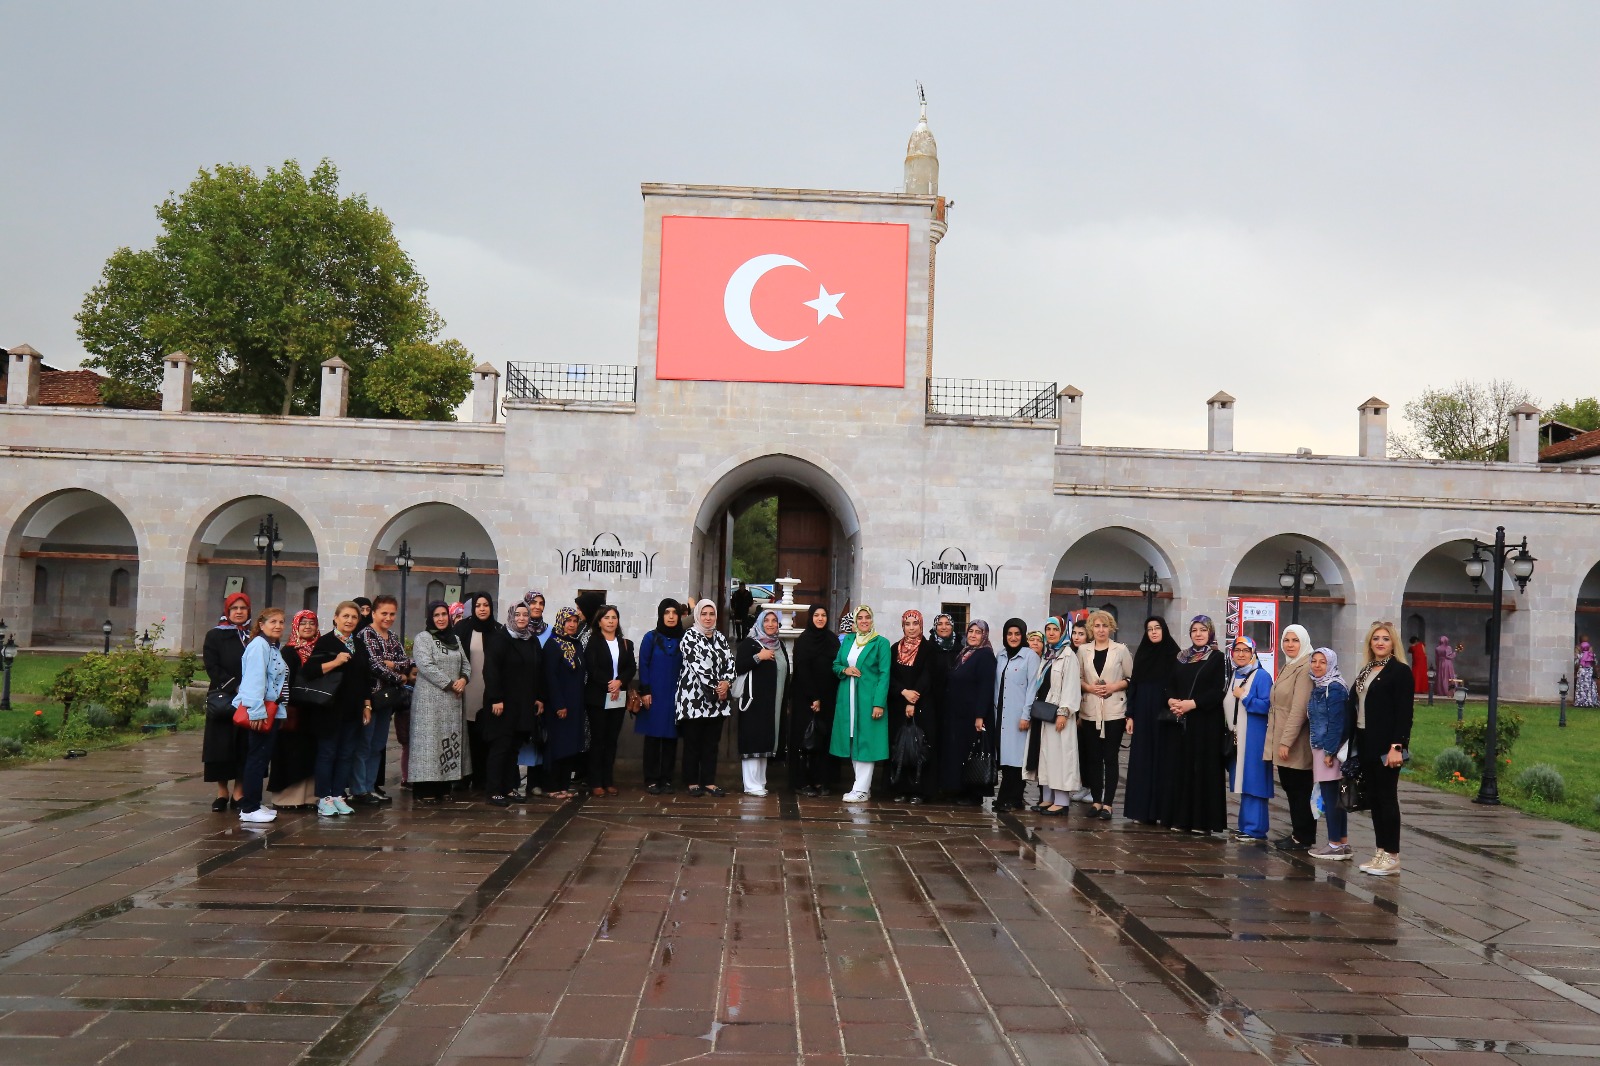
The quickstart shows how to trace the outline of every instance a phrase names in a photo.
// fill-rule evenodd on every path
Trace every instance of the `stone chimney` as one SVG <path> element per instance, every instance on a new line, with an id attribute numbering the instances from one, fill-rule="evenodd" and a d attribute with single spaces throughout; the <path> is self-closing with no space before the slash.
<path id="1" fill-rule="evenodd" d="M 1082 447 L 1082 392 L 1071 385 L 1065 385 L 1058 393 L 1058 415 L 1059 423 L 1057 444 L 1061 447 Z"/>
<path id="2" fill-rule="evenodd" d="M 1539 431 L 1541 410 L 1530 403 L 1523 403 L 1512 410 L 1509 415 L 1508 462 L 1516 464 L 1537 464 L 1539 455 Z"/>
<path id="3" fill-rule="evenodd" d="M 186 353 L 179 351 L 165 357 L 161 392 L 163 413 L 184 413 L 192 410 L 192 364 Z"/>
<path id="4" fill-rule="evenodd" d="M 499 405 L 498 390 L 500 374 L 494 366 L 486 361 L 475 368 L 473 372 L 474 385 L 473 390 L 472 421 L 482 423 L 495 423 L 498 419 Z"/>
<path id="5" fill-rule="evenodd" d="M 322 371 L 319 416 L 325 418 L 343 418 L 347 416 L 349 395 L 349 365 L 336 356 L 321 364 Z"/>
<path id="6" fill-rule="evenodd" d="M 1230 452 L 1234 450 L 1234 406 L 1236 399 L 1222 390 L 1207 401 L 1208 409 L 1208 425 L 1207 450 L 1212 451 Z"/>
<path id="7" fill-rule="evenodd" d="M 1358 456 L 1362 458 L 1381 459 L 1386 458 L 1387 434 L 1387 412 L 1389 405 L 1375 396 L 1365 401 L 1359 408 L 1359 425 Z"/>
<path id="8" fill-rule="evenodd" d="M 25 342 L 7 351 L 7 404 L 13 406 L 38 405 L 42 355 Z"/>

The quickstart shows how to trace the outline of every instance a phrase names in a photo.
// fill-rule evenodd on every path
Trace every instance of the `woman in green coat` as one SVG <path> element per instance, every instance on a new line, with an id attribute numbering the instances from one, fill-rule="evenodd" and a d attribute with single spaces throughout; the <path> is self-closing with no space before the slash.
<path id="1" fill-rule="evenodd" d="M 842 680 L 838 688 L 830 751 L 834 756 L 851 759 L 855 775 L 854 788 L 843 797 L 845 802 L 863 802 L 869 798 L 874 764 L 888 758 L 888 727 L 886 713 L 891 657 L 889 640 L 874 631 L 872 610 L 862 605 L 855 614 L 855 634 L 841 644 L 833 666 L 834 674 Z"/>

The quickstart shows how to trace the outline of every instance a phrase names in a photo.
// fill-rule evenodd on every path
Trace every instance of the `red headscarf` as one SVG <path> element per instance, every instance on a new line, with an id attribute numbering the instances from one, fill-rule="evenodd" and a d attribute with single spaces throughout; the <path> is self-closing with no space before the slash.
<path id="1" fill-rule="evenodd" d="M 286 644 L 298 654 L 302 666 L 309 658 L 319 635 L 314 634 L 309 641 L 302 641 L 299 635 L 302 622 L 308 619 L 313 623 L 314 627 L 319 629 L 318 620 L 314 611 L 306 609 L 295 613 L 291 622 L 289 636 Z"/>
<path id="2" fill-rule="evenodd" d="M 242 602 L 248 610 L 251 606 L 249 598 L 244 592 L 235 592 L 226 597 L 224 603 L 224 611 L 216 628 L 223 629 L 231 629 L 237 631 L 240 635 L 241 642 L 247 642 L 250 628 L 249 620 L 243 625 L 237 625 L 230 620 L 231 608 L 238 602 Z"/>
<path id="3" fill-rule="evenodd" d="M 903 635 L 897 646 L 897 662 L 903 666 L 911 666 L 914 662 L 917 653 L 923 640 L 923 634 L 919 633 L 916 637 Z M 903 627 L 909 621 L 915 621 L 920 628 L 923 623 L 923 617 L 919 611 L 912 609 L 904 612 L 901 621 Z"/>

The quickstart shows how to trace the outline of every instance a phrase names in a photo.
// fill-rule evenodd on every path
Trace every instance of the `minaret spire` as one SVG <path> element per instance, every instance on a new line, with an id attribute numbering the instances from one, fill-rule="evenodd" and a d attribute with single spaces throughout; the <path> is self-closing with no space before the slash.
<path id="1" fill-rule="evenodd" d="M 938 169 L 937 146 L 927 124 L 927 104 L 925 90 L 919 81 L 917 87 L 920 109 L 919 120 L 908 142 L 904 173 L 904 190 L 907 195 L 934 196 L 938 191 Z"/>

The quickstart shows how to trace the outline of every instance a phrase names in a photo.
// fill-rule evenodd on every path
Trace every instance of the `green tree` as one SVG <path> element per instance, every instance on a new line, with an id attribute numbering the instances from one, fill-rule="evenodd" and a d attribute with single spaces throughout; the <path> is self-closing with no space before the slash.
<path id="1" fill-rule="evenodd" d="M 732 571 L 734 579 L 748 583 L 769 583 L 776 577 L 777 511 L 776 496 L 757 501 L 736 518 L 734 525 L 732 561 Z"/>
<path id="2" fill-rule="evenodd" d="M 1585 397 L 1557 403 L 1543 415 L 1546 421 L 1558 421 L 1588 431 L 1600 429 L 1600 398 L 1592 397 Z"/>
<path id="3" fill-rule="evenodd" d="M 1409 431 L 1390 433 L 1390 449 L 1399 457 L 1475 461 L 1503 460 L 1508 456 L 1509 412 L 1517 406 L 1533 401 L 1528 391 L 1508 381 L 1493 380 L 1486 382 L 1460 381 L 1446 389 L 1430 389 L 1404 406 L 1404 415 Z"/>
<path id="4" fill-rule="evenodd" d="M 351 366 L 350 414 L 358 416 L 447 419 L 471 389 L 471 358 L 459 342 L 438 339 L 444 323 L 428 304 L 426 283 L 399 245 L 389 219 L 361 196 L 340 196 L 335 165 L 324 159 L 308 177 L 292 159 L 258 177 L 249 167 L 224 164 L 200 173 L 181 195 L 173 194 L 156 209 L 162 227 L 153 248 L 137 252 L 125 247 L 114 252 L 78 314 L 79 336 L 92 356 L 84 365 L 100 369 L 113 379 L 108 398 L 114 403 L 160 388 L 163 356 L 182 349 L 194 361 L 197 408 L 282 416 L 315 412 L 320 401 L 319 363 L 337 355 Z M 407 389 L 426 389 L 426 395 L 401 395 Z"/>

